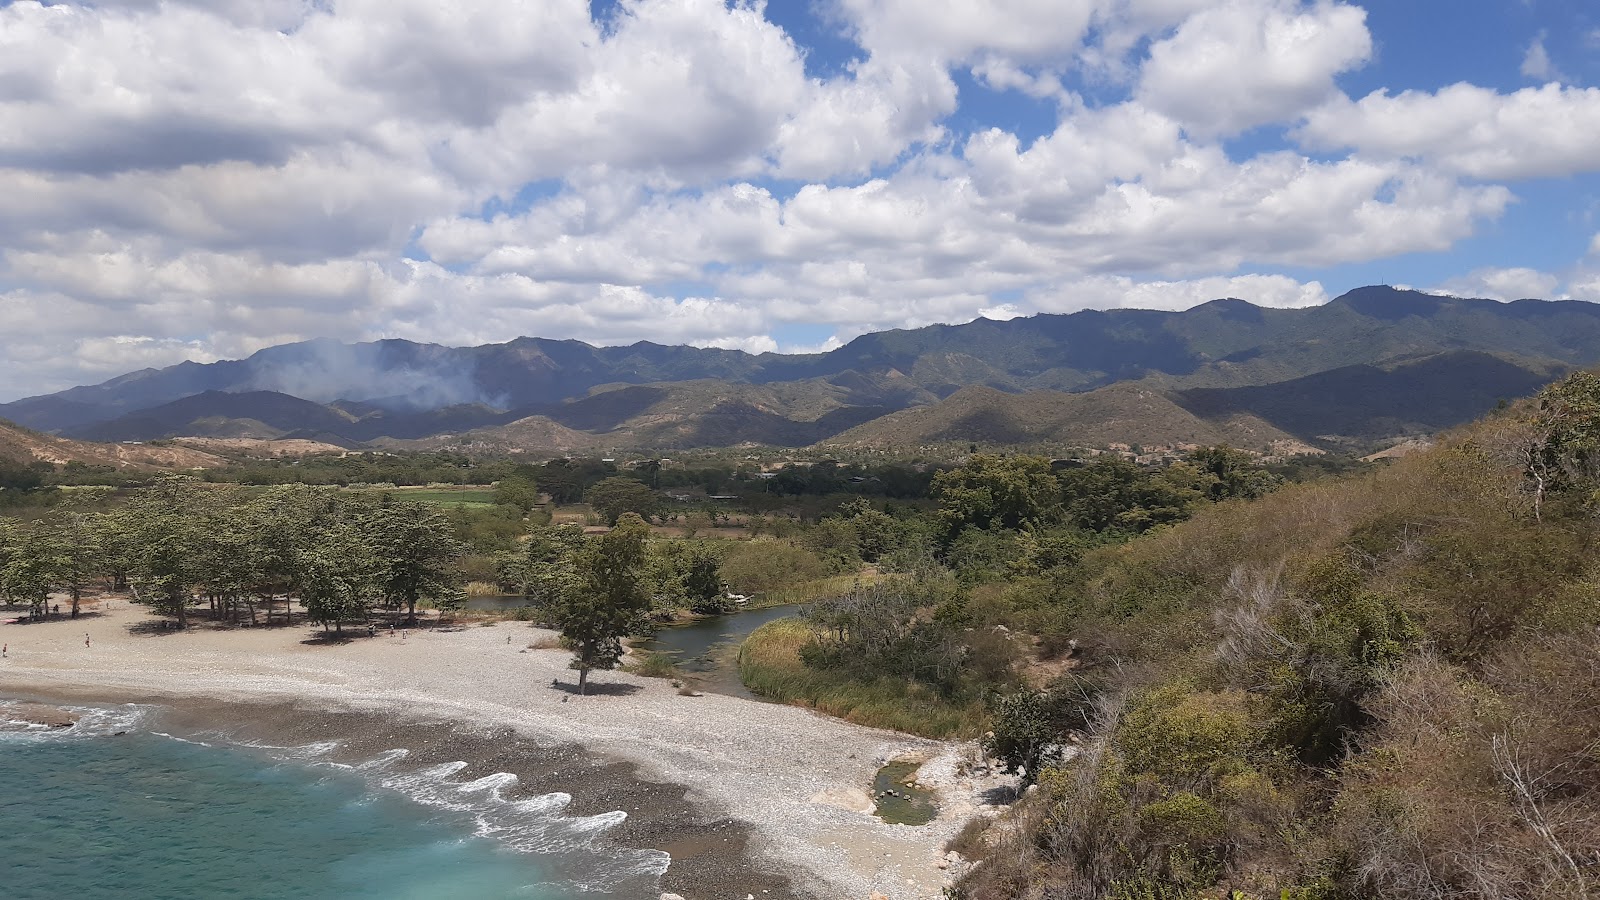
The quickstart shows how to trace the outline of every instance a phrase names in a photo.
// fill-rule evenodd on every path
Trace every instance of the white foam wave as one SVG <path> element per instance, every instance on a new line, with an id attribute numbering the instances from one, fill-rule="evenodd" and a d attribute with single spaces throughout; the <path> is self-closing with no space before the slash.
<path id="1" fill-rule="evenodd" d="M 77 720 L 68 727 L 54 727 L 40 724 L 32 720 L 22 709 L 27 703 L 0 700 L 0 738 L 32 740 L 48 739 L 59 740 L 117 735 L 138 730 L 152 717 L 153 708 L 136 704 L 124 704 L 112 707 L 53 705 L 49 707 L 69 713 Z"/>
<path id="2" fill-rule="evenodd" d="M 500 772 L 465 781 L 452 780 L 469 766 L 465 761 L 451 761 L 408 771 L 396 771 L 397 766 L 412 755 L 405 748 L 394 748 L 352 765 L 327 759 L 339 746 L 337 742 L 319 742 L 294 746 L 272 746 L 256 743 L 247 744 L 281 759 L 362 772 L 384 788 L 399 793 L 420 804 L 468 817 L 474 824 L 474 834 L 519 851 L 583 860 L 573 864 L 566 887 L 605 892 L 636 880 L 657 878 L 667 870 L 671 857 L 662 851 L 596 847 L 596 839 L 625 820 L 628 814 L 619 810 L 584 816 L 571 816 L 564 814 L 573 797 L 560 791 L 524 798 L 510 797 L 519 782 L 516 774 Z"/>

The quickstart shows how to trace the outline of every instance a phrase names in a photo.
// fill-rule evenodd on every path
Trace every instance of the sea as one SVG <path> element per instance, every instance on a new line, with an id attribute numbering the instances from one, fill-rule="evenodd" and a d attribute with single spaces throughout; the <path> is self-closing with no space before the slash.
<path id="1" fill-rule="evenodd" d="M 332 760 L 332 743 L 281 748 L 178 736 L 160 732 L 154 709 L 145 706 L 69 707 L 83 718 L 71 728 L 50 729 L 8 720 L 0 703 L 0 897 L 9 900 L 134 900 L 371 898 L 375 900 L 653 898 L 669 858 L 658 851 L 613 848 L 595 840 L 622 818 L 621 812 L 582 817 L 563 814 L 568 795 L 507 798 L 515 777 L 506 773 L 468 781 L 453 778 L 463 765 L 407 766 L 404 747 L 355 764 Z"/>

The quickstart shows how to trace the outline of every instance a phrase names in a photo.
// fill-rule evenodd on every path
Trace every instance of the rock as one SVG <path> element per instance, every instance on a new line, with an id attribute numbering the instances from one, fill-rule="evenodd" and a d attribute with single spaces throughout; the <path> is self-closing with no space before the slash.
<path id="1" fill-rule="evenodd" d="M 662 893 L 659 898 L 659 900 L 685 900 L 685 898 L 678 894 L 674 893 Z"/>
<path id="2" fill-rule="evenodd" d="M 874 891 L 869 895 L 869 900 L 891 900 L 888 896 L 878 891 Z"/>
<path id="3" fill-rule="evenodd" d="M 24 702 L 11 707 L 7 712 L 10 717 L 18 721 L 54 728 L 65 728 L 76 724 L 79 718 L 77 714 L 55 707 L 42 704 Z"/>

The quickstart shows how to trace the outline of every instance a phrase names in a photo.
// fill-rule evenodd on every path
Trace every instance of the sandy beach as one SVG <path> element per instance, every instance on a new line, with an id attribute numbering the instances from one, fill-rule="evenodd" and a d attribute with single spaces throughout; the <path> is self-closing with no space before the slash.
<path id="1" fill-rule="evenodd" d="M 608 838 L 623 845 L 667 850 L 674 858 L 660 889 L 695 900 L 753 896 L 867 900 L 874 892 L 894 900 L 938 898 L 951 875 L 942 848 L 1002 782 L 956 774 L 963 747 L 852 725 L 808 710 L 718 695 L 682 696 L 668 681 L 615 672 L 593 673 L 590 696 L 575 696 L 567 652 L 528 648 L 551 635 L 518 622 L 413 630 L 407 636 L 352 634 L 346 643 L 321 643 L 321 630 L 308 626 L 150 631 L 147 610 L 114 600 L 108 610 L 79 619 L 0 627 L 7 653 L 0 665 L 0 694 L 60 700 L 138 701 L 167 704 L 189 730 L 217 728 L 260 740 L 335 741 L 353 758 L 406 747 L 418 762 L 464 760 L 481 771 L 512 771 L 524 791 L 567 791 L 579 815 L 621 808 L 631 817 Z M 867 788 L 881 762 L 910 752 L 927 756 L 920 780 L 940 794 L 941 816 L 926 826 L 887 825 L 871 814 Z"/>

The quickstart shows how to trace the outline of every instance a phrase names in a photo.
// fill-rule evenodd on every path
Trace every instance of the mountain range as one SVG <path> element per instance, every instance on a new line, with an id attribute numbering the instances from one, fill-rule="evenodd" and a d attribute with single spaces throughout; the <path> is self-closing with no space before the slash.
<path id="1" fill-rule="evenodd" d="M 593 447 L 678 448 L 740 445 L 911 447 L 946 442 L 1077 444 L 1219 442 L 1258 447 L 1285 439 L 1314 445 L 1361 444 L 1440 430 L 1474 418 L 1501 401 L 1527 395 L 1567 370 L 1600 364 L 1600 305 L 1571 301 L 1460 299 L 1378 286 L 1357 289 L 1316 308 L 1272 309 L 1224 298 L 1184 311 L 1100 310 L 870 333 L 826 353 L 787 355 L 652 344 L 608 347 L 530 337 L 464 349 L 392 339 L 351 345 L 322 339 L 264 349 L 246 359 L 141 370 L 105 382 L 0 405 L 0 416 L 37 430 L 95 442 L 147 441 L 179 436 L 261 439 L 298 438 L 351 446 L 373 443 L 562 451 Z"/>

